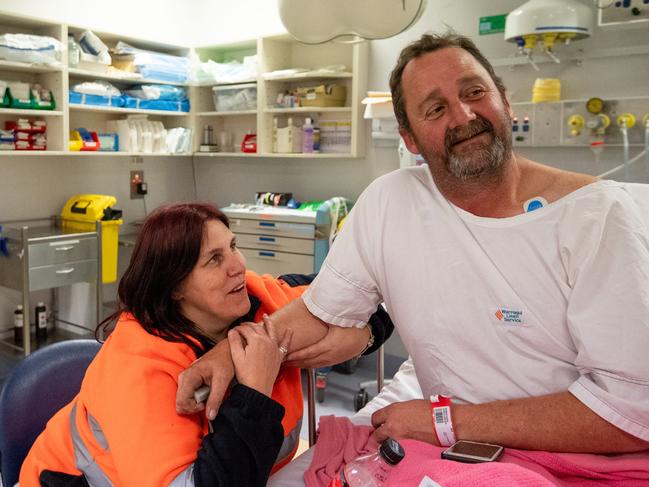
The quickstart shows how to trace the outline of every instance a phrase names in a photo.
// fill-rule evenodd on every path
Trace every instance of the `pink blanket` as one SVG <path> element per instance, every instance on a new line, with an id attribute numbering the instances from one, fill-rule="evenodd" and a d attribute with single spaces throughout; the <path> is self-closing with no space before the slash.
<path id="1" fill-rule="evenodd" d="M 536 487 L 555 486 L 578 487 L 602 486 L 629 487 L 649 487 L 649 452 L 611 456 L 584 454 L 567 454 L 507 449 L 499 462 L 471 465 L 440 459 L 442 448 L 414 440 L 400 440 L 406 454 L 403 461 L 393 469 L 387 486 L 418 487 L 425 475 L 444 487 L 467 486 L 515 486 Z M 330 416 L 320 418 L 319 435 L 312 462 L 304 477 L 307 487 L 325 487 L 347 462 L 364 453 L 377 451 L 378 445 L 371 436 L 372 428 L 368 426 L 355 426 L 346 418 Z"/>

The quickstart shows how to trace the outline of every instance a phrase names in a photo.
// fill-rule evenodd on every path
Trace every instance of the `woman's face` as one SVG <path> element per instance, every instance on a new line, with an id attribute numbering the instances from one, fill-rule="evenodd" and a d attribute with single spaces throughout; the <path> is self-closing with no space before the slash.
<path id="1" fill-rule="evenodd" d="M 223 339 L 229 325 L 235 320 L 248 312 L 250 304 L 245 283 L 245 259 L 236 246 L 235 238 L 232 232 L 219 220 L 209 220 L 204 227 L 200 253 L 198 260 L 190 274 L 182 282 L 174 294 L 175 299 L 179 301 L 183 315 L 194 322 L 205 334 L 217 340 Z"/>

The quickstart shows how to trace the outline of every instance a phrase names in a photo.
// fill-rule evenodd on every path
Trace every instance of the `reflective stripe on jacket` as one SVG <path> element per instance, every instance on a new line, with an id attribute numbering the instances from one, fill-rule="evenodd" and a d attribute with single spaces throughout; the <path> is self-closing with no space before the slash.
<path id="1" fill-rule="evenodd" d="M 20 487 L 38 486 L 40 472 L 48 470 L 75 475 L 83 474 L 93 479 L 90 485 L 193 485 L 192 467 L 208 426 L 203 414 L 180 416 L 175 411 L 175 397 L 178 375 L 196 359 L 193 351 L 185 344 L 166 341 L 145 331 L 131 316 L 125 313 L 88 369 L 78 396 L 51 419 L 45 430 L 37 439 L 23 465 L 20 477 Z M 303 409 L 300 372 L 297 368 L 286 367 L 281 370 L 273 389 L 272 398 L 286 408 L 282 424 L 285 438 L 273 470 L 278 469 L 292 459 L 297 449 Z M 271 313 L 303 293 L 305 286 L 292 287 L 269 276 L 260 276 L 248 271 L 246 276 L 249 295 L 257 298 L 259 305 L 254 314 L 254 320 L 260 320 L 263 313 Z"/>

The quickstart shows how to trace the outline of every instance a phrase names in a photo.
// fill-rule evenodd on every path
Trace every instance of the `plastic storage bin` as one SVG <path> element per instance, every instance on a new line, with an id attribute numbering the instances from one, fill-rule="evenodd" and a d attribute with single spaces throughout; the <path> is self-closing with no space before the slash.
<path id="1" fill-rule="evenodd" d="M 24 109 L 30 109 L 34 108 L 35 104 L 35 100 L 33 95 L 31 89 L 29 91 L 28 98 L 16 98 L 12 92 L 11 88 L 7 88 L 6 92 L 7 92 L 9 99 L 9 105 L 11 108 Z"/>
<path id="2" fill-rule="evenodd" d="M 216 111 L 232 111 L 257 110 L 257 87 L 256 83 L 245 83 L 243 84 L 214 86 L 212 89 L 215 108 Z"/>
<path id="3" fill-rule="evenodd" d="M 7 87 L 5 83 L 4 88 L 0 85 L 0 108 L 5 108 L 10 107 L 11 102 L 11 98 Z"/>
<path id="4" fill-rule="evenodd" d="M 63 229 L 67 231 L 95 231 L 97 221 L 101 221 L 102 237 L 102 283 L 114 282 L 117 278 L 118 229 L 122 222 L 122 211 L 111 208 L 117 201 L 115 197 L 107 195 L 85 194 L 70 196 L 61 213 Z"/>

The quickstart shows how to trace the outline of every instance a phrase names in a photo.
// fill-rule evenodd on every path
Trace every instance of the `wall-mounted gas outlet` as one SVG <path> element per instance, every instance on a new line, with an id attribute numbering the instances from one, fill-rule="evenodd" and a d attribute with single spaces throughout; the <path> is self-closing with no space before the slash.
<path id="1" fill-rule="evenodd" d="M 139 199 L 143 198 L 146 193 L 146 183 L 144 183 L 144 174 L 142 170 L 131 170 L 130 173 L 130 199 Z"/>

